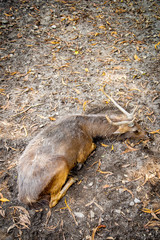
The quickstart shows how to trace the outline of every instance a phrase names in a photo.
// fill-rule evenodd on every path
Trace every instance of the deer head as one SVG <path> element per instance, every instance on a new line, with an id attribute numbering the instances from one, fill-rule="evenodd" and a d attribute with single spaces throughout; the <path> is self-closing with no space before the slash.
<path id="1" fill-rule="evenodd" d="M 147 133 L 145 132 L 137 122 L 135 122 L 135 117 L 137 109 L 137 105 L 132 112 L 132 113 L 127 112 L 124 108 L 119 105 L 114 99 L 105 92 L 105 86 L 103 86 L 103 87 L 101 90 L 105 96 L 110 99 L 115 106 L 123 113 L 123 115 L 119 115 L 119 117 L 113 120 L 106 115 L 105 116 L 108 122 L 112 125 L 118 126 L 118 129 L 113 133 L 116 134 L 124 134 L 124 137 L 128 138 L 130 137 L 137 138 L 148 139 Z"/>

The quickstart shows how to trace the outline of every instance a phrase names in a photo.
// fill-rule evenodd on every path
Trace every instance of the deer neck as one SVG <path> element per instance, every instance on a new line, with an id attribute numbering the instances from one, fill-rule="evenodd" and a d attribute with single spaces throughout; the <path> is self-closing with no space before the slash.
<path id="1" fill-rule="evenodd" d="M 111 137 L 118 128 L 119 127 L 110 124 L 106 118 L 105 115 L 88 115 L 86 116 L 79 116 L 79 122 L 83 129 L 90 135 L 94 138 L 97 137 Z"/>

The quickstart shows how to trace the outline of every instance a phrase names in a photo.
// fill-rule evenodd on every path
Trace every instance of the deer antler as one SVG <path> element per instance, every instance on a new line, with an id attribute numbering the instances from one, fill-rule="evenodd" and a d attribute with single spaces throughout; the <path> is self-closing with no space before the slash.
<path id="1" fill-rule="evenodd" d="M 100 89 L 107 98 L 109 98 L 113 103 L 121 112 L 125 114 L 128 120 L 126 121 L 116 122 L 112 122 L 114 121 L 110 120 L 108 116 L 106 114 L 106 118 L 110 124 L 111 123 L 112 125 L 116 125 L 129 124 L 133 124 L 133 123 L 135 119 L 134 118 L 135 113 L 137 109 L 137 105 L 135 108 L 132 113 L 129 113 L 123 108 L 110 96 L 105 92 L 105 86 L 107 85 L 104 85 L 103 88 Z"/>
<path id="2" fill-rule="evenodd" d="M 134 124 L 134 122 L 135 118 L 131 119 L 133 120 L 127 121 L 113 122 L 106 114 L 105 116 L 109 123 L 113 125 L 118 126 L 125 124 L 127 124 L 131 126 L 135 125 Z"/>

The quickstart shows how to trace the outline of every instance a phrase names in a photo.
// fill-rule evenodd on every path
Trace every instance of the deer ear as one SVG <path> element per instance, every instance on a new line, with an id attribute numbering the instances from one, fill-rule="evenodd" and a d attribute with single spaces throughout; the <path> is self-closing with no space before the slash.
<path id="1" fill-rule="evenodd" d="M 137 127 L 136 126 L 132 127 L 131 127 L 128 125 L 122 125 L 118 127 L 118 129 L 113 133 L 116 134 L 123 134 L 127 132 L 133 132 L 137 130 Z"/>
<path id="2" fill-rule="evenodd" d="M 118 129 L 113 133 L 116 134 L 122 134 L 128 131 L 128 126 L 124 125 L 126 126 L 122 125 L 118 127 Z"/>

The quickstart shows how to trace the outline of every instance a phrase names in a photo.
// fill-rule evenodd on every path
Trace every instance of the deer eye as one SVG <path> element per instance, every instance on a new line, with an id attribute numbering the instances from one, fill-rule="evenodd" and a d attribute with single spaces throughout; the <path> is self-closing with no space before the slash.
<path id="1" fill-rule="evenodd" d="M 139 131 L 137 130 L 133 132 L 137 135 L 139 134 Z"/>

